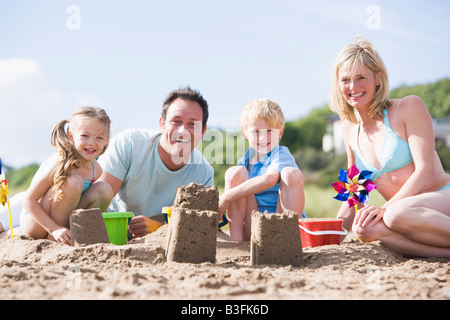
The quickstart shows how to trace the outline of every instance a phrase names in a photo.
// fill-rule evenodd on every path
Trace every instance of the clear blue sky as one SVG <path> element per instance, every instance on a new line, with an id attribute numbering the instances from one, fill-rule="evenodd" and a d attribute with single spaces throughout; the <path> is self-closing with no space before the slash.
<path id="1" fill-rule="evenodd" d="M 279 103 L 283 109 L 287 120 L 295 120 L 327 102 L 333 61 L 339 51 L 359 34 L 363 34 L 374 42 L 387 66 L 392 88 L 405 84 L 429 83 L 450 76 L 450 22 L 447 17 L 450 12 L 450 2 L 445 0 L 345 1 L 230 0 L 226 1 L 202 0 L 194 1 L 180 0 L 164 1 L 142 0 L 115 1 L 107 0 L 40 0 L 32 1 L 0 0 L 0 155 L 5 163 L 17 167 L 34 162 L 41 162 L 53 153 L 50 143 L 49 133 L 56 122 L 69 116 L 78 106 L 91 105 L 105 108 L 112 120 L 114 133 L 125 128 L 157 128 L 161 104 L 167 93 L 173 89 L 187 85 L 200 90 L 210 105 L 209 127 L 238 128 L 240 109 L 252 99 L 267 97 Z"/>

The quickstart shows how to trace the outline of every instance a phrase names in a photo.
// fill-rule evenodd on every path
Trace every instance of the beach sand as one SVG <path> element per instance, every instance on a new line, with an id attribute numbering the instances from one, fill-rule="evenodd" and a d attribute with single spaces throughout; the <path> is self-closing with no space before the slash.
<path id="1" fill-rule="evenodd" d="M 450 299 L 450 264 L 448 259 L 429 258 L 425 259 L 404 257 L 386 248 L 377 242 L 368 243 L 352 240 L 342 244 L 303 249 L 304 266 L 300 267 L 269 265 L 250 266 L 250 242 L 237 243 L 230 240 L 229 236 L 221 231 L 217 232 L 217 244 L 216 263 L 204 263 L 198 264 L 167 262 L 164 253 L 167 225 L 135 242 L 122 246 L 107 244 L 97 244 L 80 247 L 73 247 L 46 240 L 31 240 L 24 236 L 0 239 L 0 299 L 224 299 L 228 300 L 239 299 L 401 299 Z"/>

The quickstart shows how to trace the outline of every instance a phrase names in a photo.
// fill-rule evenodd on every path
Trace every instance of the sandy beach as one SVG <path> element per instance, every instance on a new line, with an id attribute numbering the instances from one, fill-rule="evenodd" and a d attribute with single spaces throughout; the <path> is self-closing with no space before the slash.
<path id="1" fill-rule="evenodd" d="M 218 231 L 216 263 L 204 263 L 198 264 L 167 262 L 164 253 L 167 225 L 135 242 L 122 246 L 107 244 L 98 244 L 81 247 L 73 247 L 46 240 L 31 240 L 24 236 L 0 239 L 0 299 L 201 299 L 251 299 L 389 299 L 450 299 L 450 271 L 448 259 L 427 258 L 407 258 L 384 247 L 379 242 L 363 243 L 357 240 L 346 241 L 342 244 L 303 249 L 304 266 L 300 267 L 270 265 L 250 266 L 250 242 L 234 243 L 225 232 Z"/>

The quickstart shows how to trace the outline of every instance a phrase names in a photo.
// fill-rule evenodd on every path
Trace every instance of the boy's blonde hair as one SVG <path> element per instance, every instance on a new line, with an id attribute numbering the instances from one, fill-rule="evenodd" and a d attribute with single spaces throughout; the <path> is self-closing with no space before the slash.
<path id="1" fill-rule="evenodd" d="M 241 113 L 240 118 L 240 122 L 241 130 L 244 134 L 247 124 L 249 120 L 254 120 L 261 119 L 265 121 L 268 126 L 271 126 L 281 131 L 284 130 L 285 124 L 285 120 L 283 112 L 278 104 L 268 99 L 258 99 L 252 101 L 245 105 Z"/>
<path id="2" fill-rule="evenodd" d="M 339 87 L 339 72 L 343 66 L 351 66 L 353 72 L 360 67 L 366 67 L 372 71 L 374 75 L 379 81 L 380 85 L 376 87 L 375 95 L 369 109 L 369 113 L 372 118 L 378 116 L 383 117 L 383 111 L 388 108 L 390 104 L 389 95 L 389 82 L 386 68 L 382 60 L 374 46 L 366 37 L 359 35 L 356 38 L 354 43 L 346 46 L 338 55 L 335 62 L 334 71 L 332 75 L 331 88 L 329 100 L 330 109 L 338 114 L 342 120 L 347 120 L 353 123 L 357 123 L 358 121 L 353 107 L 347 103 Z"/>
<path id="3" fill-rule="evenodd" d="M 78 169 L 79 165 L 78 155 L 72 142 L 67 133 L 69 130 L 74 131 L 93 120 L 97 120 L 101 122 L 107 133 L 107 142 L 100 155 L 106 151 L 109 142 L 110 124 L 111 122 L 108 116 L 104 110 L 100 108 L 90 107 L 81 107 L 75 111 L 69 120 L 63 120 L 56 124 L 51 133 L 51 143 L 55 150 L 61 157 L 61 161 L 54 171 L 52 184 L 53 188 L 51 194 L 55 200 L 63 198 L 62 186 L 70 175 L 73 168 Z M 70 124 L 66 131 L 65 125 Z"/>

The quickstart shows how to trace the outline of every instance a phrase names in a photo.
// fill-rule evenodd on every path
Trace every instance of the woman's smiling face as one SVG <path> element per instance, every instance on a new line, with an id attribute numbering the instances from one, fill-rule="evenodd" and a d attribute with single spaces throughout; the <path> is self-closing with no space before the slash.
<path id="1" fill-rule="evenodd" d="M 339 70 L 339 84 L 340 90 L 348 104 L 356 108 L 360 108 L 364 106 L 369 106 L 375 95 L 376 87 L 380 85 L 380 81 L 370 69 L 364 66 L 354 66 L 347 63 Z"/>

